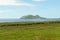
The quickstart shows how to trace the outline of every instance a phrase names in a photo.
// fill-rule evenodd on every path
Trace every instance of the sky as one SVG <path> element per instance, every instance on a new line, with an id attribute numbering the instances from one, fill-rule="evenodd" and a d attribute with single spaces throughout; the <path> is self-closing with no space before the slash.
<path id="1" fill-rule="evenodd" d="M 20 18 L 21 16 L 28 15 L 38 15 L 42 17 L 49 18 L 59 18 L 60 16 L 60 0 L 0 0 L 0 19 L 5 19 L 16 18 Z"/>

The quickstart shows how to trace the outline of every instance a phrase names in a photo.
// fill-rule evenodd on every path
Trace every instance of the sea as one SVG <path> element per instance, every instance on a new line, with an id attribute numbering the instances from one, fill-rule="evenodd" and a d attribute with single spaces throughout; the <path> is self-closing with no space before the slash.
<path id="1" fill-rule="evenodd" d="M 60 19 L 55 19 L 49 18 L 47 19 L 0 19 L 0 22 L 38 22 L 49 21 L 55 21 L 60 20 Z"/>

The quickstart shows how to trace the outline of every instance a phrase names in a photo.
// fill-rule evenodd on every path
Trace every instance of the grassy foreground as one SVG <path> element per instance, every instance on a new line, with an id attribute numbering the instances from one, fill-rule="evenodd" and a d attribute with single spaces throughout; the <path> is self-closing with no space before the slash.
<path id="1" fill-rule="evenodd" d="M 0 23 L 0 40 L 60 40 L 60 22 L 43 22 L 39 23 L 41 22 L 37 23 L 21 23 L 18 22 L 14 23 Z"/>

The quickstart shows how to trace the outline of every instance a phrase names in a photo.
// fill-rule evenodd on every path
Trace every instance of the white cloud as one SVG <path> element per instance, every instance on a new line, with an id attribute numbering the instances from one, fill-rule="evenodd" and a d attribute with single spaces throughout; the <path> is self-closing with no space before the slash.
<path id="1" fill-rule="evenodd" d="M 34 0 L 32 1 L 42 2 L 43 1 L 47 1 L 45 0 Z"/>
<path id="2" fill-rule="evenodd" d="M 0 13 L 2 13 L 6 12 L 6 10 L 0 10 Z"/>
<path id="3" fill-rule="evenodd" d="M 0 10 L 0 13 L 12 12 L 15 10 Z"/>
<path id="4" fill-rule="evenodd" d="M 17 2 L 14 0 L 0 0 L 0 5 L 12 5 Z"/>
<path id="5" fill-rule="evenodd" d="M 0 6 L 6 6 L 10 5 L 14 6 L 12 5 L 17 6 L 35 6 L 35 5 L 27 3 L 22 1 L 18 2 L 17 0 L 0 0 Z"/>

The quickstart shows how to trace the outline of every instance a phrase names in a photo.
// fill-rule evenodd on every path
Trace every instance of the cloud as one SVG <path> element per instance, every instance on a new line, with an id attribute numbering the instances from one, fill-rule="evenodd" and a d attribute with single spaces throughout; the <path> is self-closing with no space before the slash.
<path id="1" fill-rule="evenodd" d="M 14 0 L 0 0 L 0 5 L 12 5 L 17 2 Z"/>
<path id="2" fill-rule="evenodd" d="M 0 13 L 12 12 L 15 10 L 0 10 Z"/>
<path id="3" fill-rule="evenodd" d="M 0 10 L 0 13 L 2 13 L 6 12 L 6 10 Z"/>
<path id="4" fill-rule="evenodd" d="M 42 2 L 43 1 L 47 1 L 45 0 L 34 0 L 32 1 Z"/>
<path id="5" fill-rule="evenodd" d="M 18 2 L 17 0 L 0 0 L 0 6 L 12 6 L 10 5 L 15 6 L 36 6 L 32 4 L 31 4 L 21 1 Z"/>

